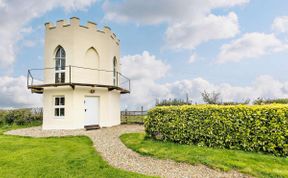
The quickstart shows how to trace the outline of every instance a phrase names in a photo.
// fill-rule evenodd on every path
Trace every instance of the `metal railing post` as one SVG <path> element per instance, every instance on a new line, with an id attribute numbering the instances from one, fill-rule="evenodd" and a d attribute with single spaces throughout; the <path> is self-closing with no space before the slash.
<path id="1" fill-rule="evenodd" d="M 128 123 L 128 114 L 127 109 L 125 109 L 125 113 L 126 123 Z"/>
<path id="2" fill-rule="evenodd" d="M 27 82 L 29 86 L 29 80 L 31 76 L 31 85 L 33 85 L 34 78 L 33 77 L 30 71 L 30 68 L 28 71 L 28 77 Z"/>
<path id="3" fill-rule="evenodd" d="M 27 76 L 27 88 L 29 85 L 29 71 L 28 69 Z"/>
<path id="4" fill-rule="evenodd" d="M 69 82 L 71 85 L 71 65 L 69 65 Z"/>
<path id="5" fill-rule="evenodd" d="M 27 75 L 27 88 L 29 85 L 29 79 L 30 75 L 29 77 L 30 70 L 28 70 Z"/>
<path id="6" fill-rule="evenodd" d="M 30 71 L 29 70 L 29 74 L 32 80 L 31 81 L 31 85 L 33 85 L 34 81 L 34 79 Z"/>
<path id="7" fill-rule="evenodd" d="M 116 85 L 119 86 L 119 72 L 117 72 Z"/>

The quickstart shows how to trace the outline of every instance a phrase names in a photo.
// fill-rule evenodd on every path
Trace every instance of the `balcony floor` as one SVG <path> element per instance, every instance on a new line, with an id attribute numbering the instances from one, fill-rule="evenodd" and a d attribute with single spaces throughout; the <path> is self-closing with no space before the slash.
<path id="1" fill-rule="evenodd" d="M 77 86 L 84 86 L 93 87 L 108 88 L 108 91 L 117 90 L 119 90 L 121 94 L 125 94 L 130 93 L 130 91 L 126 89 L 117 86 L 107 85 L 97 84 L 79 83 L 51 83 L 53 84 L 48 84 L 32 85 L 28 85 L 28 89 L 31 89 L 32 93 L 35 93 L 42 94 L 44 90 L 44 88 L 49 87 L 56 87 L 65 86 L 69 86 L 74 89 L 76 85 Z"/>

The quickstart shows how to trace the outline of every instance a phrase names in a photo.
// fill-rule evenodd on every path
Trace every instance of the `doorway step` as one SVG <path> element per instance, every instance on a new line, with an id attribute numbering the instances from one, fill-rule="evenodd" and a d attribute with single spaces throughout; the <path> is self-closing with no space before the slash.
<path id="1" fill-rule="evenodd" d="M 93 130 L 100 129 L 100 126 L 98 125 L 86 125 L 83 127 L 87 130 Z"/>

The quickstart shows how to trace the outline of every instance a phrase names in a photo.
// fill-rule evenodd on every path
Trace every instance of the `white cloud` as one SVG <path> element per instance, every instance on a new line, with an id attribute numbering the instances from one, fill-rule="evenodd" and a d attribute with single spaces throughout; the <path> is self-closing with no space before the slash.
<path id="1" fill-rule="evenodd" d="M 144 89 L 138 86 L 140 88 L 134 88 L 132 91 L 136 90 L 137 95 L 127 95 L 124 101 L 125 105 L 131 109 L 137 107 L 144 106 L 145 109 L 149 109 L 149 108 L 154 106 L 156 99 L 170 99 L 177 98 L 186 99 L 186 95 L 188 94 L 190 100 L 194 103 L 203 103 L 201 94 L 204 90 L 210 92 L 219 92 L 221 95 L 221 99 L 223 102 L 232 101 L 242 102 L 248 99 L 252 101 L 260 97 L 268 99 L 279 98 L 288 98 L 288 81 L 283 82 L 275 79 L 267 75 L 263 75 L 258 77 L 251 85 L 247 86 L 234 86 L 228 83 L 214 84 L 202 78 L 197 78 L 189 80 L 181 80 L 174 82 L 162 84 L 153 83 L 153 85 L 145 85 L 149 87 Z M 139 92 L 137 91 L 145 91 L 145 93 Z"/>
<path id="2" fill-rule="evenodd" d="M 245 4 L 249 2 L 249 0 L 208 0 L 208 1 L 211 5 L 211 7 L 215 8 L 228 7 L 232 7 L 232 6 Z"/>
<path id="3" fill-rule="evenodd" d="M 48 0 L 50 1 L 42 0 L 32 0 L 28 1 L 18 0 L 0 0 L 0 15 L 1 13 L 0 22 L 1 26 L 0 31 L 0 67 L 9 67 L 14 61 L 16 57 L 17 49 L 16 45 L 19 40 L 23 37 L 23 33 L 29 32 L 25 26 L 33 19 L 38 18 L 43 15 L 47 12 L 55 8 L 63 8 L 67 11 L 82 10 L 92 4 L 96 0 L 64 0 L 60 1 L 56 0 Z"/>
<path id="4" fill-rule="evenodd" d="M 276 32 L 287 33 L 288 31 L 288 16 L 283 16 L 275 18 L 272 25 L 272 29 Z"/>
<path id="5" fill-rule="evenodd" d="M 180 98 L 185 99 L 187 93 L 192 102 L 203 103 L 201 93 L 205 90 L 209 92 L 215 91 L 221 93 L 221 98 L 225 101 L 244 101 L 247 99 L 255 100 L 259 97 L 268 98 L 275 98 L 288 97 L 288 81 L 279 81 L 268 75 L 262 75 L 258 77 L 248 86 L 237 86 L 226 83 L 215 84 L 200 77 L 192 79 L 186 79 L 173 82 L 161 83 L 160 84 L 159 79 L 163 79 L 169 72 L 169 65 L 165 64 L 162 60 L 157 58 L 145 50 L 141 55 L 129 55 L 122 58 L 123 73 L 133 80 L 131 80 L 132 89 L 131 94 L 122 96 L 122 108 L 139 109 L 142 105 L 146 109 L 154 106 L 156 99 Z"/>
<path id="6" fill-rule="evenodd" d="M 233 41 L 231 43 L 222 45 L 220 52 L 217 58 L 217 62 L 221 63 L 230 62 L 239 62 L 239 61 L 251 58 L 256 58 L 264 55 L 282 51 L 288 49 L 288 45 L 284 43 L 280 40 L 273 34 L 255 33 L 257 32 L 253 33 L 247 33 L 245 34 L 241 37 L 240 38 Z"/>
<path id="7" fill-rule="evenodd" d="M 127 77 L 131 79 L 131 86 L 132 92 L 128 95 L 124 95 L 122 98 L 126 106 L 152 106 L 155 101 L 156 97 L 163 97 L 169 92 L 165 86 L 159 85 L 156 81 L 164 77 L 167 73 L 170 67 L 169 65 L 165 64 L 162 60 L 157 58 L 145 50 L 141 55 L 131 55 L 125 56 L 121 59 L 122 63 L 122 71 Z"/>
<path id="8" fill-rule="evenodd" d="M 204 0 L 200 1 L 196 0 L 181 0 L 177 1 L 173 0 L 162 0 L 154 1 L 150 3 L 145 0 L 128 0 L 120 2 L 113 2 L 107 1 L 102 5 L 105 12 L 105 16 L 104 19 L 119 22 L 132 22 L 141 25 L 167 23 L 168 27 L 165 35 L 168 47 L 173 48 L 193 48 L 202 43 L 210 40 L 231 38 L 239 32 L 237 16 L 235 13 L 231 12 L 226 16 L 215 16 L 211 11 L 217 8 L 228 8 L 233 6 L 242 5 L 249 2 L 249 0 Z"/>
<path id="9" fill-rule="evenodd" d="M 142 105 L 146 109 L 154 106 L 156 99 L 180 98 L 185 99 L 187 93 L 192 102 L 203 103 L 201 94 L 204 90 L 210 92 L 214 91 L 221 93 L 221 97 L 223 101 L 243 101 L 247 99 L 255 100 L 259 97 L 270 98 L 275 98 L 288 97 L 288 81 L 279 81 L 268 75 L 262 75 L 258 77 L 249 86 L 235 86 L 228 83 L 222 83 L 216 84 L 204 79 L 200 77 L 188 80 L 186 79 L 173 82 L 164 83 L 160 83 L 159 80 L 164 78 L 168 74 L 170 66 L 164 63 L 163 60 L 157 58 L 145 50 L 141 55 L 129 55 L 122 58 L 123 69 L 123 73 L 131 78 L 132 90 L 131 94 L 122 96 L 122 108 L 139 109 Z"/>
<path id="10" fill-rule="evenodd" d="M 4 8 L 6 6 L 4 2 L 4 0 L 0 0 L 0 8 Z"/>
<path id="11" fill-rule="evenodd" d="M 264 75 L 257 77 L 255 81 L 249 86 L 234 86 L 230 84 L 226 83 L 214 84 L 202 78 L 198 78 L 190 80 L 181 80 L 176 82 L 165 84 L 169 89 L 171 95 L 175 98 L 185 98 L 186 92 L 194 102 L 200 103 L 204 102 L 202 100 L 201 93 L 205 90 L 209 92 L 215 91 L 221 93 L 221 97 L 223 101 L 243 101 L 247 99 L 255 100 L 259 97 L 268 98 L 275 98 L 288 97 L 288 82 L 279 81 L 275 79 L 268 75 Z"/>
<path id="12" fill-rule="evenodd" d="M 196 53 L 193 53 L 190 57 L 188 61 L 188 63 L 192 64 L 193 63 L 197 60 L 198 56 Z"/>
<path id="13" fill-rule="evenodd" d="M 224 39 L 234 37 L 239 31 L 237 15 L 231 11 L 227 16 L 218 16 L 211 14 L 205 17 L 193 20 L 194 21 L 184 21 L 180 23 L 176 23 L 168 27 L 166 33 L 165 32 L 167 45 L 172 48 L 181 49 L 181 48 L 192 49 L 200 44 L 211 40 Z"/>
<path id="14" fill-rule="evenodd" d="M 122 70 L 131 80 L 150 79 L 156 80 L 161 78 L 165 76 L 166 72 L 168 71 L 170 67 L 161 60 L 156 58 L 155 56 L 150 54 L 148 51 L 144 51 L 141 55 L 129 55 L 125 56 L 121 59 L 122 63 Z"/>
<path id="15" fill-rule="evenodd" d="M 0 108 L 7 108 L 12 107 L 10 108 L 25 107 L 38 107 L 42 105 L 41 102 L 41 95 L 37 94 L 31 94 L 31 90 L 30 92 L 26 87 L 26 78 L 25 76 L 15 77 L 2 76 L 4 77 L 0 77 L 0 94 L 1 98 L 0 103 Z"/>
<path id="16" fill-rule="evenodd" d="M 157 24 L 165 22 L 170 22 L 172 23 L 178 20 L 188 20 L 192 21 L 204 15 L 209 15 L 212 9 L 219 8 L 223 8 L 235 6 L 244 4 L 249 2 L 249 0 L 212 0 L 204 0 L 200 1 L 196 0 L 181 0 L 177 1 L 173 0 L 161 0 L 150 2 L 150 3 L 145 0 L 125 0 L 127 1 L 118 2 L 104 1 L 103 8 L 105 12 L 105 19 L 113 21 L 122 22 L 131 22 L 139 24 Z"/>

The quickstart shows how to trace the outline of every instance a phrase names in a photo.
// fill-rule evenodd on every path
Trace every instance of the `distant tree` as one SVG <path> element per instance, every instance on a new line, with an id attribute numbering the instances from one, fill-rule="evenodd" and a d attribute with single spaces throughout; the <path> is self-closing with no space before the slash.
<path id="1" fill-rule="evenodd" d="M 201 93 L 203 101 L 208 104 L 221 104 L 220 99 L 220 93 L 218 93 L 214 91 L 210 93 L 209 93 L 204 90 L 205 91 Z"/>
<path id="2" fill-rule="evenodd" d="M 245 101 L 241 102 L 232 102 L 234 101 L 228 102 L 222 102 L 221 105 L 248 105 L 250 103 L 250 99 L 246 99 Z"/>
<path id="3" fill-rule="evenodd" d="M 282 98 L 274 99 L 270 99 L 256 98 L 258 99 L 254 100 L 253 104 L 258 105 L 267 104 L 271 104 L 275 103 L 280 104 L 288 104 L 288 98 Z"/>
<path id="4" fill-rule="evenodd" d="M 155 105 L 158 106 L 168 106 L 177 105 L 175 106 L 184 105 L 189 105 L 192 103 L 187 100 L 185 101 L 181 99 L 176 99 L 176 98 L 174 99 L 166 99 L 159 101 L 157 98 L 156 103 Z"/>
<path id="5" fill-rule="evenodd" d="M 264 99 L 259 97 L 257 99 L 253 101 L 254 106 L 255 105 L 259 105 L 264 104 Z"/>

